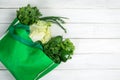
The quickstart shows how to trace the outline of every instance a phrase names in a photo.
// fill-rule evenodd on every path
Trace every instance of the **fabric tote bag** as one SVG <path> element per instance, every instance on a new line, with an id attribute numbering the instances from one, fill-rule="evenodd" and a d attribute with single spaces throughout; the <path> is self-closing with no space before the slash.
<path id="1" fill-rule="evenodd" d="M 0 60 L 5 66 L 12 74 L 16 79 L 17 80 L 37 80 L 52 70 L 57 66 L 60 65 L 55 63 L 43 52 L 43 48 L 41 43 L 39 42 L 33 42 L 29 36 L 30 30 L 28 25 L 24 25 L 19 22 L 17 18 L 11 23 L 11 24 L 7 31 L 5 36 L 0 40 Z"/>

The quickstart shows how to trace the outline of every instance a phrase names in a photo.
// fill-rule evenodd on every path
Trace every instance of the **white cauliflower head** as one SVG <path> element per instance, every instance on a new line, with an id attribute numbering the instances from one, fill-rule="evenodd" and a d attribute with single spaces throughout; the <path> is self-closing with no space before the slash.
<path id="1" fill-rule="evenodd" d="M 51 34 L 50 29 L 51 23 L 49 22 L 41 21 L 39 20 L 38 22 L 31 25 L 30 28 L 30 37 L 34 42 L 37 41 L 42 41 L 40 42 L 44 43 L 48 42 L 51 37 Z"/>

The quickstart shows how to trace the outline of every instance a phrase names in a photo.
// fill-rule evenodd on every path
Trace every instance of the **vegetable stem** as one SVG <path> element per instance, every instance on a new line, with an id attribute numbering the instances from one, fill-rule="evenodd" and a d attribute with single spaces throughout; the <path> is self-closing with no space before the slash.
<path id="1" fill-rule="evenodd" d="M 52 16 L 48 16 L 46 17 L 41 17 L 40 20 L 42 20 L 46 21 L 51 22 L 58 25 L 59 26 L 63 29 L 65 33 L 67 33 L 66 29 L 61 25 L 65 23 L 66 22 L 62 19 L 69 19 L 65 17 Z"/>

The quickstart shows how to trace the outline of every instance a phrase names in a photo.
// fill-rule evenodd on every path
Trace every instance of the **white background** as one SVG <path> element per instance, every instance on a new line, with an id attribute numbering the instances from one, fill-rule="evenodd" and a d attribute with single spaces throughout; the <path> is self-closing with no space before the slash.
<path id="1" fill-rule="evenodd" d="M 42 78 L 41 80 L 120 80 L 120 0 L 0 0 L 0 36 L 2 36 L 9 25 L 16 16 L 16 11 L 19 7 L 27 5 L 29 3 L 33 5 L 36 5 L 45 16 L 49 16 L 52 15 L 68 17 L 70 19 L 65 21 L 68 23 L 64 26 L 67 28 L 68 32 L 67 34 L 63 34 L 65 33 L 59 28 L 55 26 L 53 26 L 52 31 L 53 31 L 53 35 L 58 34 L 56 35 L 60 34 L 62 35 L 66 38 L 71 38 L 71 39 L 75 45 L 76 49 L 73 58 L 66 63 L 65 64 L 63 63 L 58 67 L 47 75 Z M 1 64 L 0 65 L 0 80 L 15 80 L 5 67 Z"/>

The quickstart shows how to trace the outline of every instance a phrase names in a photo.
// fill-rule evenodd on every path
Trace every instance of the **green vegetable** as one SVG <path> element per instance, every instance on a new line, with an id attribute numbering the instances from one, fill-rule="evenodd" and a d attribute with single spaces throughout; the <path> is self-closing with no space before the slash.
<path id="1" fill-rule="evenodd" d="M 66 22 L 62 19 L 69 19 L 65 17 L 61 17 L 51 16 L 46 16 L 48 17 L 43 17 L 39 19 L 42 20 L 56 24 L 62 28 L 63 29 L 65 33 L 67 33 L 66 29 L 60 24 L 64 24 Z"/>
<path id="2" fill-rule="evenodd" d="M 29 4 L 25 7 L 20 8 L 17 12 L 17 17 L 21 23 L 26 25 L 30 25 L 37 22 L 38 21 L 40 16 L 42 16 L 42 15 L 37 8 L 38 7 L 31 7 Z"/>
<path id="3" fill-rule="evenodd" d="M 30 26 L 30 37 L 34 42 L 38 41 L 42 41 L 40 42 L 44 43 L 48 42 L 51 38 L 51 32 L 49 26 L 50 28 L 51 24 L 50 22 L 42 21 L 39 20 L 38 22 L 31 25 Z"/>
<path id="4" fill-rule="evenodd" d="M 41 17 L 42 15 L 38 8 L 36 7 L 31 7 L 29 4 L 25 7 L 20 8 L 17 12 L 17 17 L 19 21 L 23 24 L 27 25 L 31 25 L 35 23 L 39 20 L 41 21 L 42 20 L 43 21 L 50 22 L 54 24 L 56 24 L 62 28 L 65 32 L 66 33 L 67 32 L 66 29 L 61 25 L 65 23 L 66 22 L 62 19 L 68 19 L 64 17 L 51 16 L 43 17 Z"/>
<path id="5" fill-rule="evenodd" d="M 62 36 L 58 36 L 51 38 L 51 40 L 50 40 L 45 44 L 43 45 L 44 49 L 44 51 L 47 55 L 49 57 L 56 63 L 65 62 L 69 59 L 71 59 L 71 55 L 73 55 L 73 52 L 75 48 L 72 42 L 68 39 L 63 40 Z"/>

